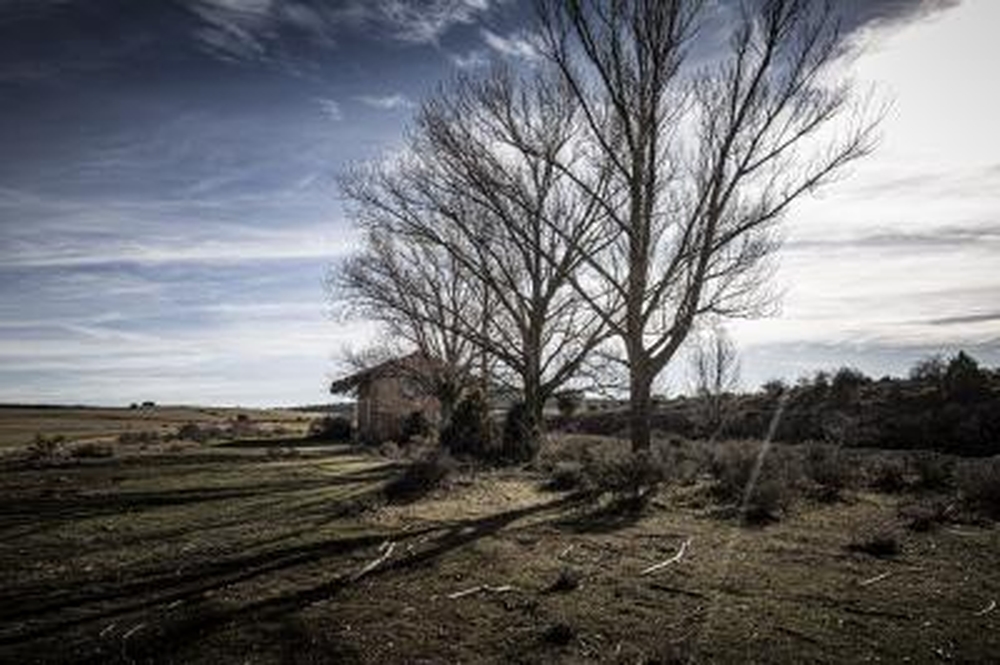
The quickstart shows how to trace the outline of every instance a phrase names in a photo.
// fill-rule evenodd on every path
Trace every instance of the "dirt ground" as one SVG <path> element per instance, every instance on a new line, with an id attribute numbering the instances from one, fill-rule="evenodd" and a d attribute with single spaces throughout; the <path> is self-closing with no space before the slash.
<path id="1" fill-rule="evenodd" d="M 0 663 L 181 663 L 726 662 L 998 662 L 1000 655 L 1000 545 L 996 526 L 948 525 L 922 534 L 899 529 L 898 497 L 856 491 L 834 504 L 801 503 L 781 522 L 753 529 L 721 516 L 703 482 L 663 489 L 643 513 L 616 513 L 603 502 L 544 490 L 541 478 L 525 470 L 461 475 L 451 486 L 409 504 L 389 505 L 379 499 L 381 487 L 398 474 L 402 463 L 336 446 L 298 445 L 289 441 L 273 456 L 261 441 L 46 464 L 6 459 L 0 473 Z M 860 533 L 880 525 L 898 532 L 902 551 L 882 559 L 848 548 Z M 642 571 L 679 553 L 681 557 L 646 575 Z"/>

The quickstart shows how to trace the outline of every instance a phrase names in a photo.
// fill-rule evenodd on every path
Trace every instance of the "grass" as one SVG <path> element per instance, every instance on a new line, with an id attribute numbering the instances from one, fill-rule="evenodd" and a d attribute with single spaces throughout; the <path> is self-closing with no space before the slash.
<path id="1" fill-rule="evenodd" d="M 28 445 L 38 437 L 61 437 L 75 441 L 113 441 L 123 434 L 151 433 L 172 434 L 187 423 L 223 426 L 243 414 L 262 427 L 271 428 L 285 427 L 291 435 L 301 435 L 317 416 L 312 414 L 274 409 L 270 410 L 227 408 L 173 407 L 172 406 L 130 409 L 126 408 L 82 408 L 16 407 L 3 406 L 0 410 L 0 451 Z"/>
<path id="2" fill-rule="evenodd" d="M 802 498 L 779 521 L 752 528 L 716 516 L 712 477 L 701 473 L 662 485 L 643 512 L 608 519 L 596 500 L 545 488 L 546 474 L 526 470 L 455 471 L 448 486 L 406 503 L 385 503 L 383 489 L 403 474 L 406 462 L 304 441 L 285 440 L 279 446 L 297 454 L 267 456 L 267 441 L 195 447 L 171 454 L 126 448 L 111 458 L 90 458 L 49 466 L 6 460 L 0 468 L 0 652 L 1 662 L 305 663 L 310 662 L 732 662 L 991 661 L 1000 650 L 1000 611 L 980 613 L 1000 595 L 1000 531 L 994 526 L 947 522 L 929 531 L 907 530 L 899 507 L 911 497 L 854 487 L 833 503 Z M 851 545 L 865 543 L 868 525 L 884 525 L 900 547 L 893 556 L 878 556 Z M 688 538 L 690 545 L 681 559 L 647 576 L 640 571 L 674 556 Z M 698 445 L 672 446 L 682 462 L 705 456 Z M 542 453 L 552 464 L 568 462 L 574 455 L 557 448 Z M 613 439 L 588 439 L 580 445 L 615 448 Z M 391 549 L 381 564 L 358 576 Z"/>

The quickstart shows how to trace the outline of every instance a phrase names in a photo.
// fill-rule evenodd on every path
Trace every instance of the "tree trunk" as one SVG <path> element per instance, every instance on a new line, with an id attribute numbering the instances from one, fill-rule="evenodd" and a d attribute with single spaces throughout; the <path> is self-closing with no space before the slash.
<path id="1" fill-rule="evenodd" d="M 540 449 L 544 428 L 544 409 L 545 397 L 536 379 L 526 377 L 524 395 L 525 416 L 524 431 L 525 440 L 524 444 L 533 458 Z"/>
<path id="2" fill-rule="evenodd" d="M 652 382 L 640 368 L 633 366 L 630 384 L 630 438 L 633 452 L 649 451 L 651 445 L 651 421 L 652 411 L 651 386 Z"/>

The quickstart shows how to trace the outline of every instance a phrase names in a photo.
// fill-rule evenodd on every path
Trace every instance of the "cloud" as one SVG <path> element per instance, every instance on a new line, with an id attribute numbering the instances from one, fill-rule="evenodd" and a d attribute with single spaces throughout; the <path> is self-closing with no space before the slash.
<path id="1" fill-rule="evenodd" d="M 992 312 L 980 313 L 931 319 L 927 321 L 930 325 L 947 326 L 993 322 L 1000 321 L 1000 312 Z"/>
<path id="2" fill-rule="evenodd" d="M 450 61 L 457 67 L 461 69 L 473 69 L 487 65 L 489 62 L 489 57 L 486 51 L 482 49 L 474 49 L 465 54 L 453 53 L 448 56 Z"/>
<path id="3" fill-rule="evenodd" d="M 488 47 L 503 56 L 531 61 L 538 60 L 540 56 L 536 38 L 532 34 L 525 31 L 519 31 L 506 36 L 502 36 L 484 27 L 481 31 L 482 37 Z"/>
<path id="4" fill-rule="evenodd" d="M 341 105 L 336 101 L 332 99 L 319 99 L 318 102 L 323 113 L 326 117 L 335 122 L 339 122 L 343 120 L 344 117 Z"/>
<path id="5" fill-rule="evenodd" d="M 417 106 L 414 102 L 404 95 L 399 93 L 380 96 L 363 95 L 356 97 L 356 100 L 370 107 L 385 111 L 408 109 Z"/>
<path id="6" fill-rule="evenodd" d="M 204 24 L 195 33 L 210 52 L 224 59 L 249 60 L 267 59 L 280 49 L 284 38 L 291 32 L 308 35 L 314 42 L 327 46 L 336 45 L 338 33 L 344 30 L 372 30 L 396 42 L 412 44 L 437 44 L 443 35 L 457 25 L 471 24 L 491 9 L 490 0 L 428 0 L 421 2 L 406 0 L 349 0 L 338 4 L 310 0 L 185 0 L 188 7 Z"/>

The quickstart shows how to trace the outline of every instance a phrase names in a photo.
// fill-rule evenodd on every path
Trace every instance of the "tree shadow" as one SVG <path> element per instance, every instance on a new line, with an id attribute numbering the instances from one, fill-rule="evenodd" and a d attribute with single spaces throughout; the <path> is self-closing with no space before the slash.
<path id="1" fill-rule="evenodd" d="M 12 629 L 0 633 L 0 648 L 24 654 L 53 649 L 56 655 L 74 653 L 84 662 L 110 662 L 104 639 L 95 639 L 94 633 L 116 623 L 141 625 L 145 628 L 128 639 L 129 661 L 159 660 L 174 652 L 181 645 L 227 625 L 239 625 L 283 618 L 316 602 L 331 599 L 358 580 L 357 554 L 393 538 L 404 555 L 369 571 L 364 577 L 376 578 L 435 564 L 439 559 L 478 540 L 495 534 L 519 520 L 548 512 L 559 513 L 579 500 L 572 496 L 549 502 L 481 517 L 442 523 L 398 533 L 371 533 L 274 548 L 265 552 L 231 557 L 221 561 L 203 561 L 181 572 L 165 565 L 123 581 L 110 578 L 82 581 L 58 588 L 36 589 L 11 596 L 0 616 Z M 214 601 L 211 593 L 243 583 L 267 585 L 277 579 L 284 583 L 305 574 L 330 569 L 340 571 L 322 583 L 240 603 Z M 121 640 L 119 630 L 111 637 Z"/>

